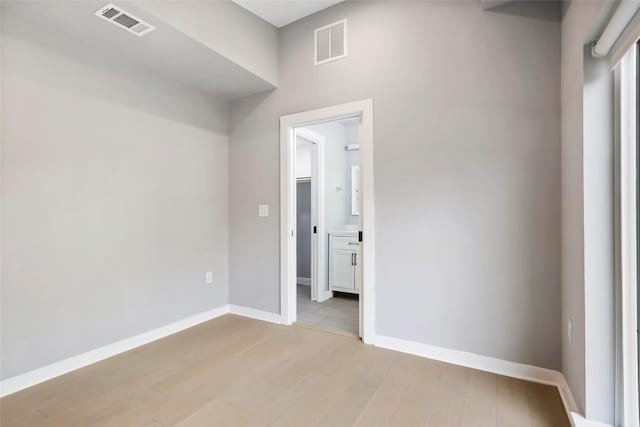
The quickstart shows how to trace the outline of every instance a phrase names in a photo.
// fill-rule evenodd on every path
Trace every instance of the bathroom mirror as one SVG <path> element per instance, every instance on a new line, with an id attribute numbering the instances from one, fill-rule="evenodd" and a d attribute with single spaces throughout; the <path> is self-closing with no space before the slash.
<path id="1" fill-rule="evenodd" d="M 360 214 L 360 195 L 359 191 L 360 177 L 359 165 L 352 165 L 351 168 L 351 215 L 356 216 Z"/>

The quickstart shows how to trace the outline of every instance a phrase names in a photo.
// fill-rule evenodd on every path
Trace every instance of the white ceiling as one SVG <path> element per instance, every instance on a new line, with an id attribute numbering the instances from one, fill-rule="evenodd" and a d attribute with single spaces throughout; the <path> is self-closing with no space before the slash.
<path id="1" fill-rule="evenodd" d="M 345 0 L 233 0 L 235 3 L 268 22 L 277 27 L 281 27 L 302 18 L 341 2 Z"/>

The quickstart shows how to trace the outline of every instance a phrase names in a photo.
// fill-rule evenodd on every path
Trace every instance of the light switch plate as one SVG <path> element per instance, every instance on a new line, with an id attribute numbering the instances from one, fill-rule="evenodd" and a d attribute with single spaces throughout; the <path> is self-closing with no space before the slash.
<path id="1" fill-rule="evenodd" d="M 260 204 L 258 207 L 258 213 L 259 217 L 268 217 L 269 215 L 269 205 L 265 204 Z"/>
<path id="2" fill-rule="evenodd" d="M 213 282 L 213 272 L 206 272 L 206 278 L 205 276 L 206 284 L 212 284 Z"/>

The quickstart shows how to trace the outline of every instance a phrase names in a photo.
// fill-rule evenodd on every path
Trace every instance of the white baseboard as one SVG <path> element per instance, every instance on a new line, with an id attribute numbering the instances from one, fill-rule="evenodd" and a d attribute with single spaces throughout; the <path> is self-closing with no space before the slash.
<path id="1" fill-rule="evenodd" d="M 329 290 L 320 290 L 317 302 L 322 302 L 326 301 L 331 298 L 333 298 L 334 294 L 333 291 Z"/>
<path id="2" fill-rule="evenodd" d="M 297 277 L 297 284 L 311 286 L 311 278 L 303 277 Z"/>
<path id="3" fill-rule="evenodd" d="M 504 360 L 472 353 L 439 347 L 417 342 L 379 335 L 375 335 L 371 343 L 376 346 L 453 364 L 529 381 L 556 386 L 558 389 L 569 418 L 573 424 L 574 422 L 572 414 L 577 412 L 577 406 L 564 376 L 561 372 L 549 369 Z"/>
<path id="4" fill-rule="evenodd" d="M 204 322 L 228 313 L 230 308 L 227 304 L 223 306 L 182 319 L 163 326 L 86 352 L 16 376 L 0 381 L 0 398 L 32 386 L 86 366 L 176 333 Z"/>
<path id="5" fill-rule="evenodd" d="M 571 423 L 573 427 L 577 427 L 576 421 L 573 415 L 577 415 L 577 405 L 565 377 L 561 372 L 556 372 L 559 376 L 557 384 L 558 389 L 563 405 Z"/>
<path id="6" fill-rule="evenodd" d="M 588 420 L 578 413 L 572 412 L 570 417 L 571 422 L 574 427 L 613 427 L 613 425 L 599 422 L 598 421 Z"/>
<path id="7" fill-rule="evenodd" d="M 130 350 L 176 333 L 223 315 L 230 313 L 259 320 L 282 324 L 282 316 L 278 314 L 235 305 L 224 305 L 217 308 L 182 319 L 163 326 L 86 352 L 16 376 L 0 381 L 0 397 L 6 396 L 37 384 Z"/>
<path id="8" fill-rule="evenodd" d="M 169 324 L 57 362 L 5 380 L 0 381 L 0 397 L 6 396 L 37 384 L 165 337 L 228 313 L 278 324 L 285 324 L 281 314 L 235 305 L 225 305 Z M 557 371 L 446 348 L 380 335 L 375 335 L 371 343 L 376 346 L 445 362 L 507 376 L 557 386 L 570 420 L 575 427 L 601 425 L 585 419 L 577 413 L 577 407 L 563 374 Z"/>
<path id="9" fill-rule="evenodd" d="M 275 313 L 269 312 L 247 307 L 235 305 L 229 305 L 229 311 L 230 313 L 246 317 L 278 324 L 284 324 L 283 318 L 280 313 Z"/>

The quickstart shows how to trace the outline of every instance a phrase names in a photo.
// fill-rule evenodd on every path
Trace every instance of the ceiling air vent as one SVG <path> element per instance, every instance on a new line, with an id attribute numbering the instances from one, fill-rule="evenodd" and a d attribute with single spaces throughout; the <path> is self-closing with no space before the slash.
<path id="1" fill-rule="evenodd" d="M 155 27 L 128 12 L 127 12 L 113 4 L 109 4 L 96 11 L 95 15 L 112 23 L 138 36 L 144 35 L 154 30 Z"/>
<path id="2" fill-rule="evenodd" d="M 321 64 L 342 58 L 347 57 L 347 20 L 346 19 L 315 29 L 314 36 L 314 55 L 315 53 L 314 61 L 315 65 Z"/>

